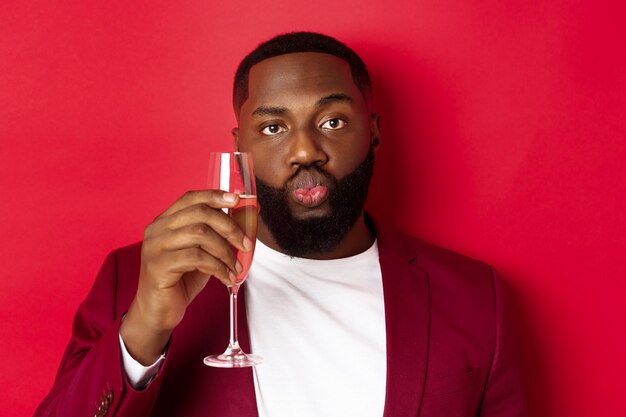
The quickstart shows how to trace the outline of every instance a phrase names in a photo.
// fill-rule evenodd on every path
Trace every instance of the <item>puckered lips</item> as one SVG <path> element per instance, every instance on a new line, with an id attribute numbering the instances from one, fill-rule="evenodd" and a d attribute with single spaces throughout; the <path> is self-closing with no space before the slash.
<path id="1" fill-rule="evenodd" d="M 303 206 L 311 208 L 319 206 L 328 198 L 329 192 L 327 184 L 327 180 L 324 175 L 314 170 L 306 170 L 303 171 L 290 181 L 289 187 L 291 191 L 291 195 L 295 202 Z"/>

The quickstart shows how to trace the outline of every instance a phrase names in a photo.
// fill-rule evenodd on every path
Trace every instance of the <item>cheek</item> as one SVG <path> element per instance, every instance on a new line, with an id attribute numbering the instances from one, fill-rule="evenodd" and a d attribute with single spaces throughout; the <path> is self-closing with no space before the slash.
<path id="1" fill-rule="evenodd" d="M 335 174 L 338 178 L 342 178 L 346 175 L 350 174 L 355 169 L 365 160 L 370 148 L 370 143 L 369 139 L 366 140 L 362 135 L 357 138 L 353 138 L 336 145 L 334 150 L 332 152 L 333 158 L 329 161 L 329 165 L 333 167 Z"/>
<path id="2" fill-rule="evenodd" d="M 284 157 L 277 151 L 273 151 L 264 147 L 259 146 L 247 150 L 253 153 L 254 172 L 256 176 L 265 182 L 265 183 L 274 187 L 279 187 L 283 185 L 284 179 L 288 174 L 282 173 L 284 163 L 281 163 Z"/>
<path id="3" fill-rule="evenodd" d="M 255 175 L 264 181 L 269 183 L 268 179 L 272 179 L 270 169 L 275 163 L 274 157 L 270 151 L 269 153 L 265 146 L 261 146 L 258 142 L 248 137 L 244 134 L 239 137 L 238 147 L 241 152 L 250 152 L 253 156 L 253 166 Z M 241 130 L 245 132 L 242 128 Z"/>

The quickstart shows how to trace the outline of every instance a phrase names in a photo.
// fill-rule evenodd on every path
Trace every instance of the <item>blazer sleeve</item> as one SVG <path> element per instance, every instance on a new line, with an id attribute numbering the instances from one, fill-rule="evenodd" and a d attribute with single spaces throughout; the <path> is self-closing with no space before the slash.
<path id="1" fill-rule="evenodd" d="M 61 361 L 52 389 L 35 412 L 34 417 L 103 416 L 133 417 L 150 415 L 161 385 L 160 373 L 143 391 L 136 390 L 128 383 L 122 364 L 118 335 L 121 316 L 126 312 L 117 312 L 118 284 L 118 261 L 116 252 L 112 252 L 106 259 L 89 294 L 79 307 L 73 322 L 72 334 Z"/>
<path id="2" fill-rule="evenodd" d="M 528 415 L 525 384 L 522 373 L 522 363 L 516 330 L 511 319 L 510 308 L 503 286 L 496 272 L 492 270 L 495 299 L 495 326 L 496 332 L 494 352 L 491 366 L 488 376 L 479 413 L 479 417 L 524 417 Z"/>

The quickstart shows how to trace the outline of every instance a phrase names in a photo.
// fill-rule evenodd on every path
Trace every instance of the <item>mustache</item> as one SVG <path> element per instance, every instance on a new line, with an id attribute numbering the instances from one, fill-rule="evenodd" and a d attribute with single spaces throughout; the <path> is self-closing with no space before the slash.
<path id="1" fill-rule="evenodd" d="M 298 177 L 307 172 L 315 172 L 322 176 L 331 184 L 336 184 L 337 180 L 334 176 L 329 173 L 322 168 L 316 165 L 300 165 L 294 173 L 290 175 L 280 187 L 279 190 L 286 190 L 291 182 L 296 181 Z M 259 182 L 259 178 L 257 176 L 256 180 Z"/>

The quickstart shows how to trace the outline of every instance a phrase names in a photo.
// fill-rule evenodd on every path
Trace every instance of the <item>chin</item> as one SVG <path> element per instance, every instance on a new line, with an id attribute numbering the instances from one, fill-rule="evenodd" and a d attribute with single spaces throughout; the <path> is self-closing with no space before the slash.
<path id="1" fill-rule="evenodd" d="M 291 207 L 290 211 L 293 218 L 299 220 L 303 220 L 318 219 L 331 216 L 332 212 L 328 204 L 324 203 L 325 204 L 315 207 L 308 208 L 304 207 Z"/>

